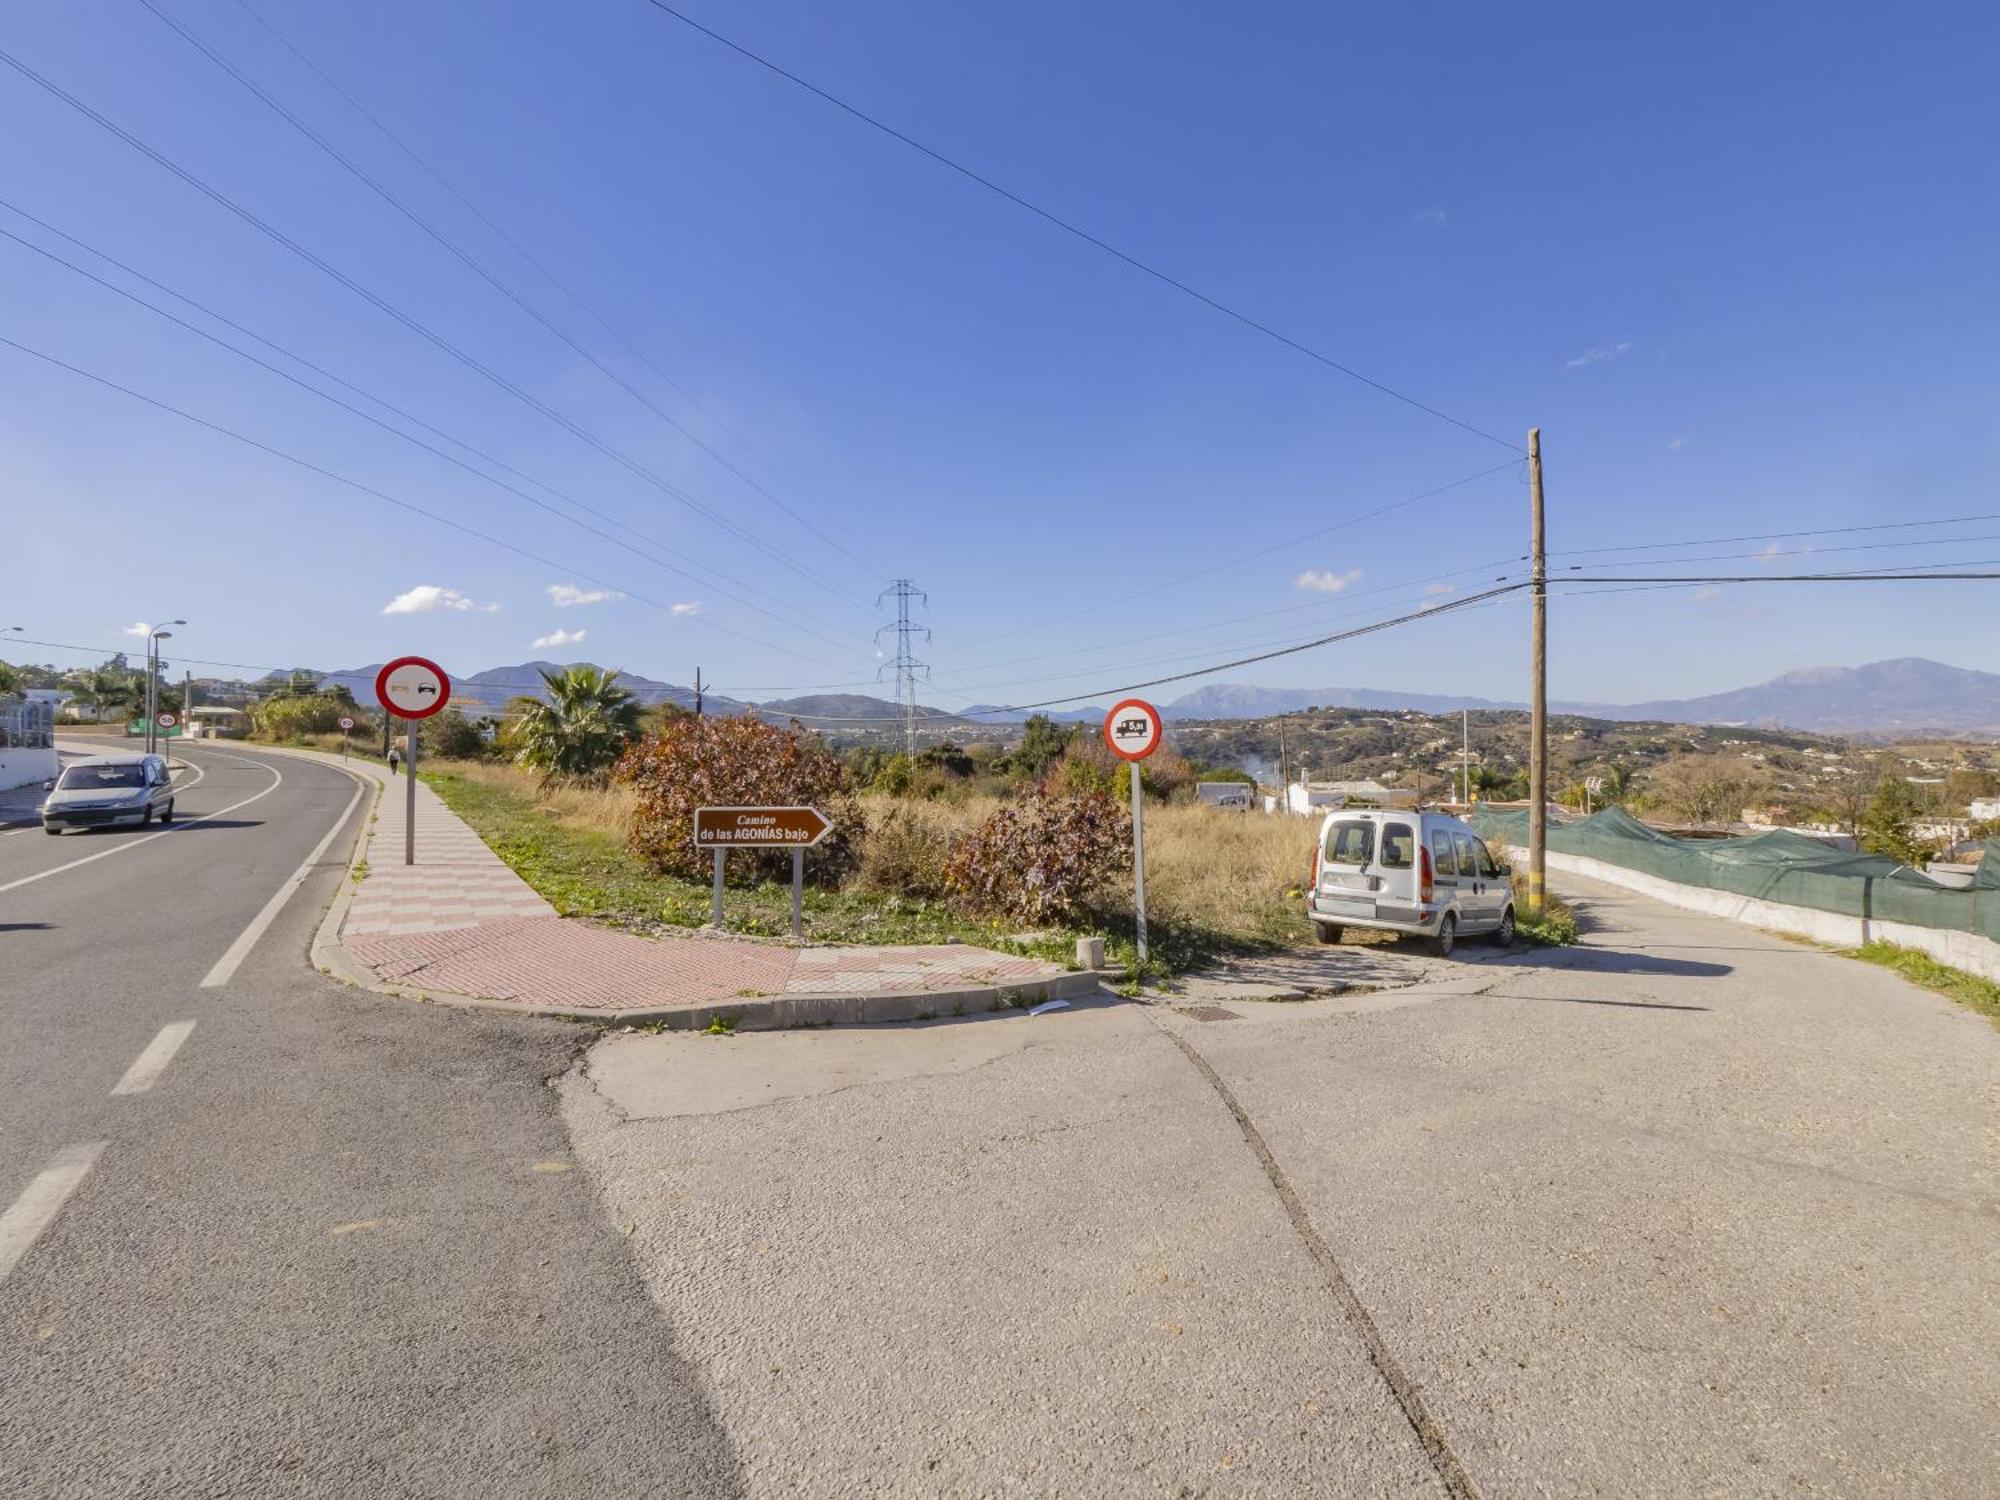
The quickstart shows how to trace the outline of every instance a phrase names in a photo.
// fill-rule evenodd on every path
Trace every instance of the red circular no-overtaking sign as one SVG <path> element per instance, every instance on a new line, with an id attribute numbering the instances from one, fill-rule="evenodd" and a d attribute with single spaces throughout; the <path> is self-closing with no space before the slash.
<path id="1" fill-rule="evenodd" d="M 1107 715 L 1103 730 L 1105 742 L 1115 755 L 1128 761 L 1142 760 L 1156 751 L 1163 740 L 1163 722 L 1158 709 L 1144 700 L 1131 697 L 1115 705 Z"/>
<path id="2" fill-rule="evenodd" d="M 416 656 L 405 656 L 386 663 L 378 674 L 375 685 L 378 702 L 392 715 L 406 719 L 424 719 L 442 710 L 450 699 L 450 682 L 442 668 L 430 660 Z"/>

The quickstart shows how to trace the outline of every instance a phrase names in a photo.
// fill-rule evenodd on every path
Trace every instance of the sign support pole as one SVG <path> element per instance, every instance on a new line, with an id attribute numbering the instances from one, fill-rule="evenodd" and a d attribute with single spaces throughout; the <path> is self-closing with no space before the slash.
<path id="1" fill-rule="evenodd" d="M 718 846 L 713 849 L 712 922 L 719 932 L 723 927 L 724 875 L 725 848 Z"/>
<path id="2" fill-rule="evenodd" d="M 1148 956 L 1148 944 L 1145 893 L 1145 866 L 1143 836 L 1143 790 L 1139 762 L 1128 762 L 1131 784 L 1135 891 L 1136 949 L 1138 966 L 1144 967 Z"/>
<path id="3" fill-rule="evenodd" d="M 411 719 L 407 724 L 406 734 L 405 773 L 407 778 L 406 797 L 405 865 L 414 865 L 414 828 L 416 813 L 416 792 L 415 775 L 418 746 L 417 722 Z"/>
<path id="4" fill-rule="evenodd" d="M 803 867 L 804 850 L 802 846 L 794 846 L 792 850 L 791 919 L 791 933 L 795 940 L 802 938 L 803 926 L 802 913 Z"/>

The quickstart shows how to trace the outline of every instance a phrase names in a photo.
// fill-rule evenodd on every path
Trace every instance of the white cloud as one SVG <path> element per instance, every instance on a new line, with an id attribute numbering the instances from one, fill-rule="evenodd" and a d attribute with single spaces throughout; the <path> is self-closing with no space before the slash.
<path id="1" fill-rule="evenodd" d="M 1667 447 L 1668 451 L 1673 452 L 1677 452 L 1681 450 L 1684 444 L 1684 439 L 1678 436 L 1669 440 Z"/>
<path id="2" fill-rule="evenodd" d="M 1433 583 L 1425 586 L 1422 591 L 1424 598 L 1420 607 L 1425 610 L 1435 608 L 1456 591 L 1456 586 L 1445 583 Z"/>
<path id="3" fill-rule="evenodd" d="M 1567 368 L 1576 368 L 1615 359 L 1629 352 L 1633 346 L 1630 340 L 1623 340 L 1613 344 L 1593 347 L 1566 362 Z"/>
<path id="4" fill-rule="evenodd" d="M 1362 570 L 1355 568 L 1342 573 L 1335 573 L 1330 570 L 1306 570 L 1296 577 L 1295 586 L 1303 590 L 1327 593 L 1338 593 L 1362 577 Z"/>
<path id="5" fill-rule="evenodd" d="M 1692 602 L 1699 603 L 1714 599 L 1724 591 L 1720 588 L 1711 586 L 1698 589 L 1690 596 Z"/>
<path id="6" fill-rule="evenodd" d="M 683 617 L 696 615 L 700 610 L 702 605 L 698 602 L 677 602 L 671 605 L 671 611 L 673 615 Z"/>
<path id="7" fill-rule="evenodd" d="M 1772 540 L 1754 554 L 1757 559 L 1768 559 L 1780 555 L 1781 551 L 1778 541 Z"/>
<path id="8" fill-rule="evenodd" d="M 495 613 L 500 607 L 498 603 L 478 604 L 457 590 L 448 587 L 426 584 L 417 586 L 391 600 L 380 612 L 384 615 L 417 614 L 444 611 Z"/>
<path id="9" fill-rule="evenodd" d="M 553 604 L 558 607 L 568 607 L 590 605 L 618 599 L 622 596 L 615 591 L 607 589 L 585 589 L 569 583 L 555 583 L 547 586 L 547 592 Z"/>
<path id="10" fill-rule="evenodd" d="M 538 638 L 532 642 L 531 649 L 538 649 L 564 647 L 582 642 L 587 634 L 587 630 L 580 629 L 573 632 L 559 629 L 551 634 Z"/>
<path id="11" fill-rule="evenodd" d="M 1427 227 L 1441 227 L 1447 222 L 1448 214 L 1442 207 L 1433 205 L 1413 216 L 1413 223 Z"/>
<path id="12" fill-rule="evenodd" d="M 150 634 L 152 626 L 144 622 L 136 622 L 124 628 L 120 633 L 140 639 L 146 639 Z"/>

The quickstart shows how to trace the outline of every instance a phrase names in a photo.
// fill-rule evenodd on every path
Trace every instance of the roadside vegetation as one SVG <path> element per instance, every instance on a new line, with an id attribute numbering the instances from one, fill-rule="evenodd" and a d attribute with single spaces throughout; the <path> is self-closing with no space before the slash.
<path id="1" fill-rule="evenodd" d="M 550 683 L 550 711 L 508 713 L 492 743 L 469 755 L 438 754 L 422 768 L 439 795 L 560 911 L 644 932 L 699 926 L 710 919 L 709 863 L 687 836 L 696 805 L 813 803 L 831 815 L 837 832 L 807 854 L 804 912 L 809 933 L 820 940 L 883 943 L 965 941 L 1070 962 L 1077 935 L 1106 935 L 1113 963 L 1132 967 L 1129 780 L 1093 736 L 1037 718 L 1016 747 L 932 745 L 914 757 L 869 746 L 838 755 L 819 735 L 746 717 L 694 717 L 671 707 L 611 717 L 619 692 L 613 674 L 565 674 Z M 1267 952 L 1311 943 L 1300 886 L 1310 865 L 1312 829 L 1306 823 L 1211 809 L 1193 800 L 1196 765 L 1164 752 L 1146 765 L 1150 978 L 1188 970 L 1226 953 Z M 789 930 L 788 853 L 740 850 L 729 857 L 728 924 L 735 930 L 775 936 Z"/>

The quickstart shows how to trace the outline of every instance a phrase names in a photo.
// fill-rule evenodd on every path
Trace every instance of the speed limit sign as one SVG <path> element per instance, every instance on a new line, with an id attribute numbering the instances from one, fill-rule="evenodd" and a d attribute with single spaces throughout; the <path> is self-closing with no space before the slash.
<path id="1" fill-rule="evenodd" d="M 355 727 L 355 720 L 350 716 L 343 715 L 337 719 L 338 726 L 343 732 L 350 731 Z"/>
<path id="2" fill-rule="evenodd" d="M 170 711 L 164 711 L 157 714 L 155 722 L 160 729 L 169 729 L 175 726 L 178 721 L 175 714 Z"/>

